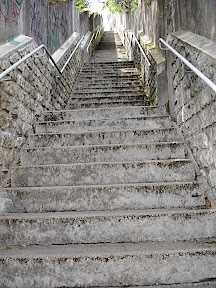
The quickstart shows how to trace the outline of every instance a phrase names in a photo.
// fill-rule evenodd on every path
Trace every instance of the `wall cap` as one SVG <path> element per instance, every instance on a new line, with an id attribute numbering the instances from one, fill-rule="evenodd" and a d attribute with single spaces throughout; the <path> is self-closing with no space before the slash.
<path id="1" fill-rule="evenodd" d="M 71 46 L 77 39 L 78 38 L 80 38 L 80 34 L 77 32 L 73 32 L 73 33 L 63 44 L 58 50 L 54 52 L 52 56 L 55 62 L 57 63 L 64 55 Z"/>
<path id="2" fill-rule="evenodd" d="M 166 59 L 163 56 L 160 50 L 156 47 L 152 43 L 147 35 L 144 35 L 140 37 L 140 41 L 142 46 L 144 46 L 144 47 L 152 57 L 158 66 L 159 64 L 165 63 Z"/>
<path id="3" fill-rule="evenodd" d="M 199 51 L 203 52 L 204 53 L 208 56 L 211 57 L 216 63 L 216 42 L 215 42 L 204 37 L 193 33 L 189 31 L 180 30 L 180 31 L 175 32 L 170 34 L 170 36 L 172 36 L 180 40 L 181 42 L 185 43 Z"/>
<path id="4" fill-rule="evenodd" d="M 19 36 L 8 42 L 0 46 L 0 60 L 3 60 L 10 57 L 10 56 L 21 48 L 22 48 L 28 44 L 29 44 L 34 41 L 32 37 L 27 36 L 23 35 L 19 35 Z"/>

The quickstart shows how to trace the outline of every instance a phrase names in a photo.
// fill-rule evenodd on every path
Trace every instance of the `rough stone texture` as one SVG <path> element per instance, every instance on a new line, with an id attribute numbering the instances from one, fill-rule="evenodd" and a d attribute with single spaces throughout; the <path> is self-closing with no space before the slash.
<path id="1" fill-rule="evenodd" d="M 46 187 L 30 187 L 10 188 L 0 191 L 1 204 L 0 211 L 5 213 L 9 212 L 24 213 L 29 212 L 33 213 L 38 212 L 47 212 L 54 211 L 58 212 L 63 211 L 81 211 L 114 210 L 135 209 L 174 208 L 185 207 L 189 208 L 204 205 L 204 197 L 203 193 L 204 187 L 195 181 L 193 182 L 154 183 L 144 183 L 117 185 L 78 186 Z"/>
<path id="2" fill-rule="evenodd" d="M 134 143 L 150 143 L 164 141 L 177 141 L 181 140 L 181 139 L 176 128 L 172 128 L 168 129 L 164 129 L 146 130 L 140 130 L 136 129 L 132 130 L 114 130 L 98 132 L 99 131 L 85 133 L 87 132 L 77 134 L 75 133 L 57 133 L 31 134 L 29 137 L 29 142 L 32 147 L 49 147 L 74 146 L 85 145 L 116 144 L 123 143 L 121 144 Z"/>
<path id="3" fill-rule="evenodd" d="M 128 53 L 135 62 L 137 67 L 140 71 L 140 76 L 148 99 L 151 104 L 164 105 L 167 101 L 167 88 L 166 81 L 167 83 L 166 70 L 166 64 L 165 59 L 162 55 L 161 51 L 156 47 L 154 45 L 146 35 L 144 35 L 143 31 L 138 31 L 137 37 L 141 45 L 143 50 L 151 64 L 151 66 L 149 66 L 144 57 L 141 53 L 139 47 L 133 39 L 131 30 L 127 30 L 117 29 L 120 36 Z"/>
<path id="4" fill-rule="evenodd" d="M 216 197 L 216 150 L 215 146 L 216 134 L 216 116 L 215 118 L 216 109 L 215 92 L 209 87 L 195 74 L 187 71 L 188 69 L 174 54 L 169 53 L 168 65 L 169 71 L 169 95 L 174 95 L 169 98 L 170 106 L 170 110 L 171 114 L 181 129 L 187 142 L 188 142 L 203 175 L 207 177 L 214 190 Z M 181 31 L 172 34 L 169 38 L 169 44 L 173 46 L 176 50 L 204 74 L 216 84 L 216 44 L 214 42 L 190 32 Z"/>
<path id="5" fill-rule="evenodd" d="M 1 99 L 0 124 L 1 129 L 0 136 L 0 165 L 1 169 L 0 182 L 2 182 L 10 168 L 11 164 L 15 161 L 19 162 L 17 158 L 18 152 L 26 140 L 28 132 L 33 129 L 32 124 L 35 119 L 45 110 L 63 109 L 71 93 L 73 84 L 79 72 L 81 66 L 80 57 L 80 50 L 78 49 L 65 71 L 62 77 L 58 78 L 59 74 L 55 68 L 51 64 L 47 55 L 36 58 L 33 56 L 15 69 L 5 78 L 12 78 L 12 81 L 5 81 L 0 83 L 0 95 Z M 9 43 L 1 46 L 0 71 L 1 73 L 27 54 L 34 50 L 37 46 L 31 37 L 24 36 L 20 36 L 15 39 L 20 44 L 16 45 Z M 63 49 L 62 55 L 57 60 L 57 66 L 61 68 L 65 62 L 65 59 L 70 55 L 79 39 L 79 33 L 75 34 Z M 36 54 L 39 55 L 43 54 L 43 49 Z"/>
<path id="6" fill-rule="evenodd" d="M 134 12 L 128 13 L 124 15 L 120 15 L 122 26 L 126 29 L 132 29 L 136 35 L 139 30 L 142 30 L 155 46 L 158 46 L 158 41 L 159 37 L 166 39 L 167 35 L 180 29 L 187 30 L 215 41 L 216 39 L 216 32 L 215 28 L 216 24 L 216 20 L 215 16 L 216 12 L 216 2 L 213 0 L 206 1 L 200 0 L 183 1 L 179 0 L 172 1 L 168 0 L 152 1 L 150 6 L 145 6 L 145 1 L 139 0 L 138 3 L 138 9 Z"/>
<path id="7" fill-rule="evenodd" d="M 182 283 L 199 282 L 208 280 L 215 277 L 216 264 L 215 259 L 216 252 L 214 244 L 204 242 L 192 243 L 191 242 L 173 243 L 136 243 L 84 245 L 63 245 L 41 246 L 39 251 L 37 246 L 23 248 L 19 247 L 13 247 L 10 249 L 1 250 L 0 255 L 1 274 L 0 285 L 13 288 L 22 286 L 24 288 L 35 287 L 35 284 L 40 287 L 116 287 L 118 286 L 123 287 L 133 285 L 145 285 L 170 284 L 181 283 L 179 287 L 183 288 Z M 206 287 L 204 282 L 204 284 L 198 287 Z"/>
<path id="8" fill-rule="evenodd" d="M 104 104 L 108 111 L 99 108 L 99 113 L 77 111 L 72 115 L 73 111 L 46 113 L 37 126 L 44 133 L 35 135 L 39 145 L 47 145 L 47 148 L 41 148 L 36 151 L 51 150 L 52 145 L 81 145 L 80 149 L 94 153 L 93 159 L 86 158 L 84 163 L 80 163 L 84 153 L 78 154 L 71 152 L 76 159 L 71 159 L 72 164 L 47 165 L 35 165 L 31 163 L 14 169 L 12 176 L 12 189 L 2 189 L 0 193 L 2 214 L 0 218 L 1 241 L 5 246 L 0 248 L 0 263 L 1 271 L 0 286 L 19 287 L 126 287 L 130 286 L 200 282 L 215 278 L 215 238 L 216 234 L 215 217 L 215 209 L 206 209 L 204 198 L 204 190 L 207 185 L 199 180 L 195 165 L 187 150 L 182 148 L 183 155 L 175 155 L 185 159 L 161 160 L 151 160 L 161 156 L 155 144 L 141 146 L 154 151 L 148 161 L 133 161 L 136 152 L 126 153 L 127 162 L 113 162 L 115 155 L 109 155 L 114 147 L 110 143 L 123 144 L 162 141 L 166 141 L 171 138 L 175 139 L 182 138 L 175 124 L 166 116 L 154 107 L 151 114 L 150 107 L 137 107 L 127 108 L 126 115 L 119 113 L 119 118 L 111 118 L 118 113 L 115 107 L 108 118 L 104 118 L 113 106 L 113 101 Z M 100 72 L 108 65 L 113 66 L 113 62 L 119 51 L 120 59 L 115 63 L 125 62 L 125 52 L 120 46 L 115 51 L 114 33 L 108 33 L 102 42 L 103 51 L 91 60 L 93 67 L 104 55 L 103 69 L 99 68 Z M 108 159 L 104 159 L 105 155 L 96 159 L 101 152 L 96 148 L 95 153 L 86 146 L 87 143 L 93 143 L 99 146 L 98 141 L 103 145 L 107 142 Z M 63 151 L 62 160 L 66 159 L 65 151 L 75 151 L 77 147 L 54 148 L 54 151 Z M 53 133 L 45 132 L 57 128 L 56 142 Z M 92 163 L 94 159 L 108 162 Z M 94 75 L 88 80 L 91 87 Z M 62 129 L 65 125 L 67 132 L 63 133 Z M 88 65 L 87 71 L 94 71 Z M 9 244 L 20 245 L 12 248 Z M 118 149 L 124 149 L 127 145 L 123 145 Z M 133 125 L 138 126 L 140 130 L 136 130 Z M 34 142 L 30 141 L 29 150 Z M 63 115 L 69 118 L 64 121 Z M 75 119 L 79 113 L 79 120 Z M 193 243 L 187 241 L 194 239 Z M 42 243 L 33 247 L 37 243 Z"/>
<path id="9" fill-rule="evenodd" d="M 191 241 L 195 240 L 208 239 L 216 237 L 216 227 L 215 222 L 216 214 L 216 210 L 200 209 L 193 210 L 181 209 L 170 210 L 162 209 L 145 209 L 147 210 L 101 211 L 63 212 L 37 213 L 13 213 L 0 216 L 0 223 L 1 233 L 0 242 L 2 246 L 13 245 L 33 245 L 37 244 L 48 245 L 56 244 L 60 245 L 67 244 L 113 243 L 135 243 L 148 242 Z"/>
<path id="10" fill-rule="evenodd" d="M 13 168 L 12 178 L 11 181 L 12 187 L 51 186 L 61 186 L 62 184 L 66 186 L 77 185 L 92 185 L 111 184 L 134 183 L 139 183 L 166 182 L 195 180 L 195 170 L 194 163 L 187 159 L 175 160 L 163 160 L 120 162 L 115 162 L 70 164 L 35 166 L 24 166 Z"/>

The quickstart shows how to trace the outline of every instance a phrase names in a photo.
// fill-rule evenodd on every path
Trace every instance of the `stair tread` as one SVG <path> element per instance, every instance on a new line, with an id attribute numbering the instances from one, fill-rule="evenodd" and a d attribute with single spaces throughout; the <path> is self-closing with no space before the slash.
<path id="1" fill-rule="evenodd" d="M 175 163 L 192 163 L 194 162 L 190 159 L 185 159 L 181 158 L 183 159 L 176 159 L 158 160 L 147 160 L 137 161 L 139 160 L 134 161 L 130 161 L 114 162 L 108 162 L 110 161 L 105 162 L 95 163 L 96 162 L 80 163 L 62 164 L 57 164 L 39 165 L 31 165 L 14 167 L 13 170 L 30 168 L 30 167 L 34 168 L 41 167 L 59 167 L 63 166 L 67 167 L 74 166 L 86 166 L 88 165 L 97 166 L 103 165 L 108 166 L 120 165 L 118 166 L 129 165 L 135 164 L 134 165 L 153 163 L 151 164 L 158 163 L 164 164 Z"/>
<path id="2" fill-rule="evenodd" d="M 146 129 L 115 129 L 101 132 L 100 130 L 91 131 L 81 132 L 67 132 L 47 133 L 43 132 L 39 133 L 30 134 L 31 136 L 52 135 L 66 135 L 70 134 L 74 135 L 87 134 L 107 133 L 114 132 L 125 132 L 123 133 L 130 132 L 134 132 L 138 134 L 139 133 L 144 132 L 148 132 L 157 131 L 155 132 L 164 131 L 177 130 L 177 127 L 172 127 L 168 128 L 164 128 Z"/>
<path id="3" fill-rule="evenodd" d="M 188 254 L 207 253 L 211 253 L 216 254 L 216 244 L 209 244 L 215 241 L 215 238 L 211 238 L 204 241 L 187 241 L 151 243 L 125 243 L 111 244 L 107 243 L 101 244 L 79 244 L 57 245 L 33 245 L 22 248 L 14 246 L 10 246 L 12 248 L 5 251 L 2 248 L 0 251 L 1 258 L 7 258 L 18 257 L 38 259 L 38 258 L 45 259 L 48 257 L 60 258 L 63 259 L 63 258 L 67 259 L 73 257 L 105 257 L 109 257 L 113 255 L 119 257 L 127 255 L 133 256 L 137 255 L 161 255 L 186 253 Z"/>
<path id="4" fill-rule="evenodd" d="M 165 115 L 161 114 L 163 115 L 148 115 L 144 116 L 142 115 L 134 117 L 126 118 L 123 117 L 115 119 L 115 121 L 132 120 L 137 120 L 157 119 L 161 119 L 165 118 L 166 119 L 170 119 L 170 122 L 174 123 L 170 118 L 170 116 L 169 115 Z M 74 122 L 91 121 L 112 121 L 112 119 L 108 118 L 100 118 L 98 119 L 90 119 L 68 120 L 46 121 L 39 121 L 35 122 L 36 124 L 47 123 L 53 123 L 60 122 L 58 123 L 69 122 Z"/>
<path id="5" fill-rule="evenodd" d="M 44 114 L 48 114 L 52 113 L 56 114 L 63 113 L 71 112 L 72 113 L 81 111 L 80 112 L 96 111 L 94 112 L 96 113 L 100 111 L 103 111 L 108 113 L 110 110 L 110 112 L 115 111 L 124 110 L 122 111 L 129 110 L 134 110 L 147 109 L 151 110 L 159 108 L 166 110 L 164 106 L 140 106 L 136 107 L 132 106 L 127 106 L 129 107 L 118 107 L 100 108 L 95 109 L 91 108 L 86 108 L 81 109 L 83 108 L 76 109 L 70 110 L 72 109 L 59 110 L 55 110 L 45 111 L 41 113 Z"/>
<path id="6" fill-rule="evenodd" d="M 44 150 L 49 150 L 66 149 L 79 149 L 100 148 L 113 148 L 118 147 L 123 149 L 125 147 L 140 147 L 157 146 L 176 145 L 181 145 L 185 144 L 181 141 L 174 141 L 170 142 L 159 142 L 145 143 L 141 143 L 123 144 L 104 144 L 96 145 L 98 144 L 92 145 L 80 145 L 70 146 L 52 147 L 26 147 L 21 150 L 23 151 Z"/>
<path id="7" fill-rule="evenodd" d="M 35 190 L 39 190 L 43 189 L 50 190 L 55 189 L 53 190 L 58 190 L 62 188 L 67 190 L 74 189 L 80 189 L 85 188 L 83 189 L 100 188 L 105 188 L 120 187 L 118 188 L 125 187 L 156 187 L 165 186 L 188 185 L 199 185 L 200 183 L 199 181 L 195 180 L 193 181 L 186 181 L 158 182 L 150 183 L 152 182 L 144 183 L 132 183 L 118 184 L 114 184 L 94 185 L 85 185 L 63 186 L 65 185 L 59 186 L 54 186 L 34 187 L 19 187 L 5 188 L 1 190 L 0 189 L 0 193 L 6 193 L 3 191 L 12 191 L 21 190 L 26 191 Z"/>
<path id="8" fill-rule="evenodd" d="M 11 219 L 22 219 L 26 220 L 35 219 L 58 219 L 62 218 L 63 219 L 67 219 L 71 218 L 73 219 L 101 217 L 127 217 L 143 217 L 147 218 L 152 217 L 159 217 L 169 215 L 167 216 L 178 215 L 182 215 L 185 217 L 194 217 L 198 215 L 209 214 L 216 215 L 216 209 L 201 209 L 197 208 L 193 209 L 179 208 L 175 208 L 173 209 L 155 209 L 133 210 L 112 210 L 106 211 L 108 210 L 98 211 L 72 211 L 54 212 L 50 212 L 42 213 L 44 212 L 36 213 L 5 213 L 0 215 L 0 220 Z"/>

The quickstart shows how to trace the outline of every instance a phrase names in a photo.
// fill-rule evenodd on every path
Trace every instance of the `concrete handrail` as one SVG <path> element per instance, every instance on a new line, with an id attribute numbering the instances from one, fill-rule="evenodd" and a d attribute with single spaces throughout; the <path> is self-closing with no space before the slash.
<path id="1" fill-rule="evenodd" d="M 161 37 L 159 40 L 159 45 L 160 49 L 165 50 L 161 47 L 161 43 L 162 43 L 172 52 L 187 66 L 199 77 L 210 87 L 216 92 L 216 85 L 208 78 L 199 70 L 194 66 L 185 58 L 180 54 L 164 40 Z"/>

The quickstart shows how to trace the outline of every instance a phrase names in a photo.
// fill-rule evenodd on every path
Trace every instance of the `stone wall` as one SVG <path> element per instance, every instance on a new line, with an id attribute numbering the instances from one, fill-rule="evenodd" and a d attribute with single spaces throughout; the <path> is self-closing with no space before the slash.
<path id="1" fill-rule="evenodd" d="M 12 41 L 17 36 L 21 34 L 32 37 L 38 45 L 45 44 L 51 53 L 57 50 L 70 36 L 74 32 L 79 32 L 81 36 L 94 29 L 103 22 L 100 15 L 96 14 L 92 14 L 90 15 L 88 11 L 80 13 L 76 8 L 76 0 L 71 0 L 51 3 L 47 0 L 0 0 L 0 43 L 4 43 L 8 41 Z"/>
<path id="2" fill-rule="evenodd" d="M 138 9 L 134 12 L 121 16 L 125 29 L 132 29 L 132 31 L 136 33 L 141 29 L 149 38 L 154 45 L 158 46 L 158 40 L 161 36 L 165 40 L 168 34 L 180 30 L 187 30 L 211 40 L 216 41 L 216 1 L 212 0 L 205 1 L 201 0 L 192 0 L 188 1 L 176 0 L 154 0 L 150 6 L 145 6 L 145 1 L 139 0 L 138 3 Z"/>
<path id="3" fill-rule="evenodd" d="M 140 72 L 140 76 L 145 90 L 146 95 L 149 101 L 153 105 L 163 105 L 167 103 L 167 84 L 166 65 L 166 61 L 161 52 L 158 48 L 154 46 L 150 39 L 145 35 L 144 35 L 143 31 L 138 31 L 136 35 L 139 42 L 151 65 L 149 66 L 145 58 L 142 54 L 133 36 L 132 30 L 124 30 L 124 26 L 120 25 L 116 29 L 126 50 L 128 54 L 129 59 L 134 61 L 136 65 Z"/>
<path id="4" fill-rule="evenodd" d="M 151 7 L 146 7 L 143 1 L 139 0 L 139 9 L 134 13 L 130 13 L 122 16 L 117 16 L 116 22 L 121 28 L 119 33 L 126 32 L 130 29 L 136 35 L 140 42 L 149 59 L 153 65 L 149 69 L 132 43 L 132 50 L 135 50 L 135 61 L 139 62 L 144 80 L 145 86 L 150 94 L 154 104 L 167 104 L 167 107 L 172 117 L 180 128 L 200 168 L 202 173 L 206 178 L 213 189 L 216 197 L 216 129 L 216 111 L 215 92 L 210 88 L 195 74 L 188 70 L 186 66 L 170 52 L 166 52 L 159 49 L 158 41 L 160 37 L 166 40 L 168 38 L 169 43 L 183 56 L 202 72 L 211 80 L 216 83 L 216 17 L 216 1 L 212 0 L 207 1 L 197 0 L 184 1 L 176 0 L 167 0 L 153 1 Z M 159 55 L 160 61 L 156 60 Z"/>
<path id="5" fill-rule="evenodd" d="M 65 108 L 68 98 L 70 97 L 73 85 L 80 70 L 81 60 L 81 51 L 79 47 L 62 76 L 60 76 L 56 68 L 51 64 L 47 55 L 43 56 L 43 49 L 36 53 L 36 57 L 32 56 L 8 75 L 4 77 L 11 80 L 9 81 L 0 82 L 0 101 L 1 105 L 0 116 L 0 166 L 1 170 L 0 181 L 1 182 L 8 177 L 8 172 L 12 164 L 19 165 L 19 152 L 21 148 L 25 143 L 28 133 L 34 130 L 33 123 L 42 112 L 46 110 L 53 110 Z M 32 38 L 25 36 L 20 36 L 15 38 L 16 44 L 8 43 L 1 46 L 0 55 L 0 73 L 5 70 L 24 56 L 35 49 L 38 46 Z M 57 51 L 53 56 L 59 68 L 61 68 L 65 62 L 65 59 L 70 55 L 80 38 L 79 33 L 73 33 L 66 43 L 61 46 L 62 49 Z"/>
<path id="6" fill-rule="evenodd" d="M 210 87 L 191 71 L 171 52 L 167 52 L 168 70 L 169 103 L 171 115 L 181 129 L 185 138 L 188 143 L 199 166 L 203 175 L 206 176 L 214 190 L 216 197 L 216 93 Z M 189 61 L 205 75 L 216 84 L 216 43 L 208 39 L 187 31 L 180 31 L 171 34 L 168 39 L 170 45 Z"/>

